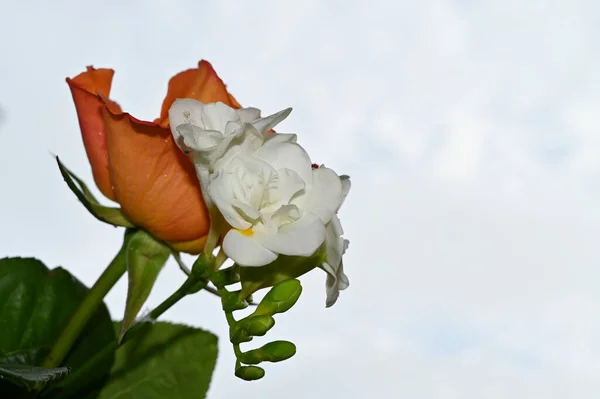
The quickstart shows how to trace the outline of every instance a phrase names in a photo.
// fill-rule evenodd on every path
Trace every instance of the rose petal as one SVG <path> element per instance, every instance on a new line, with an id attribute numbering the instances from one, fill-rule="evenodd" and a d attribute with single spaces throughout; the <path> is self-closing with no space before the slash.
<path id="1" fill-rule="evenodd" d="M 102 111 L 107 102 L 114 73 L 112 69 L 96 69 L 90 66 L 87 71 L 77 75 L 74 79 L 67 78 L 66 81 L 70 88 L 75 105 L 84 144 L 96 184 L 102 193 L 111 200 L 115 199 L 111 186 L 108 164 L 104 123 Z M 118 111 L 117 103 L 109 103 L 112 108 Z"/>
<path id="2" fill-rule="evenodd" d="M 206 103 L 221 102 L 233 108 L 241 108 L 241 106 L 230 93 L 229 94 L 224 83 L 218 76 L 209 62 L 203 60 L 198 63 L 198 68 L 190 69 L 182 72 L 173 77 L 169 82 L 167 95 L 162 105 L 160 118 L 155 121 L 162 126 L 169 126 L 169 110 L 176 99 L 185 98 L 191 98 Z"/>
<path id="3" fill-rule="evenodd" d="M 115 113 L 105 108 L 104 115 L 110 176 L 113 184 L 116 201 L 120 204 L 127 217 L 135 224 L 147 230 L 157 238 L 170 242 L 182 242 L 198 240 L 207 234 L 209 226 L 209 216 L 203 201 L 199 184 L 193 164 L 175 144 L 169 129 L 153 123 L 140 121 L 125 113 Z M 193 248 L 197 252 L 203 248 Z"/>

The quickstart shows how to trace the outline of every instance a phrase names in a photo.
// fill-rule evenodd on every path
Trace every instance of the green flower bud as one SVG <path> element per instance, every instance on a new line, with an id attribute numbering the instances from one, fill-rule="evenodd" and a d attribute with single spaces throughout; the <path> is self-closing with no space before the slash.
<path id="1" fill-rule="evenodd" d="M 263 336 L 275 325 L 275 321 L 271 316 L 265 315 L 258 316 L 250 316 L 239 321 L 230 328 L 230 341 L 234 344 L 238 344 L 244 342 L 248 342 L 252 340 L 252 336 Z"/>
<path id="2" fill-rule="evenodd" d="M 247 381 L 251 381 L 261 379 L 265 375 L 265 371 L 261 368 L 256 366 L 243 366 L 235 369 L 235 375 L 240 378 Z"/>
<path id="3" fill-rule="evenodd" d="M 236 283 L 240 281 L 239 271 L 239 267 L 233 266 L 234 267 L 229 267 L 218 271 L 214 273 L 211 278 L 213 283 L 218 287 L 224 287 Z"/>
<path id="4" fill-rule="evenodd" d="M 297 278 L 313 269 L 322 265 L 326 258 L 326 252 L 324 243 L 314 254 L 308 257 L 279 255 L 275 261 L 268 265 L 260 267 L 239 267 L 239 276 L 242 286 L 242 295 L 247 296 L 263 288 L 271 287 L 282 281 L 284 281 Z"/>
<path id="5" fill-rule="evenodd" d="M 291 358 L 296 352 L 296 347 L 292 342 L 286 341 L 273 341 L 260 348 L 243 353 L 241 355 L 239 359 L 242 363 L 249 364 L 258 364 L 263 361 L 274 362 L 278 362 Z"/>
<path id="6" fill-rule="evenodd" d="M 233 345 L 252 341 L 253 337 L 248 333 L 248 331 L 242 328 L 236 328 L 237 324 L 230 328 L 230 341 Z"/>
<path id="7" fill-rule="evenodd" d="M 275 322 L 274 318 L 268 315 L 259 315 L 255 316 L 251 316 L 243 320 L 244 324 L 244 328 L 250 335 L 255 336 L 263 336 L 274 326 Z"/>
<path id="8" fill-rule="evenodd" d="M 222 307 L 225 312 L 232 312 L 236 310 L 244 309 L 244 308 L 248 307 L 248 303 L 244 300 L 240 298 L 240 292 L 238 291 L 228 292 L 224 290 L 221 294 Z"/>
<path id="9" fill-rule="evenodd" d="M 285 312 L 291 308 L 297 301 L 302 291 L 301 281 L 294 279 L 278 283 L 268 292 L 258 306 L 253 315 L 271 315 Z"/>

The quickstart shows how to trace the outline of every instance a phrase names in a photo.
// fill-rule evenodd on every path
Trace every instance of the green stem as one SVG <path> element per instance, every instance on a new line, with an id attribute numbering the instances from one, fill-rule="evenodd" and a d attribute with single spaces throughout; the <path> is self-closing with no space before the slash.
<path id="1" fill-rule="evenodd" d="M 212 223 L 211 224 L 207 238 L 205 244 L 203 252 L 207 255 L 212 255 L 212 252 L 218 243 L 219 235 L 216 229 Z"/>
<path id="2" fill-rule="evenodd" d="M 83 365 L 75 371 L 69 377 L 52 387 L 55 388 L 60 388 L 64 386 L 68 387 L 72 382 L 77 380 L 80 376 L 84 376 L 98 364 L 116 351 L 119 346 L 121 346 L 139 334 L 147 324 L 142 321 L 135 324 L 127 331 L 119 344 L 116 340 L 110 343 L 92 357 Z M 147 317 L 151 320 L 154 321 L 175 304 L 184 297 L 190 293 L 190 289 L 194 288 L 198 288 L 197 284 L 202 284 L 206 285 L 209 281 L 202 279 L 198 279 L 191 276 L 183 283 L 181 287 L 150 312 Z M 60 398 L 64 397 L 61 394 Z"/>
<path id="3" fill-rule="evenodd" d="M 181 287 L 165 300 L 158 306 L 149 313 L 147 317 L 151 319 L 151 320 L 155 320 L 166 311 L 170 308 L 176 303 L 184 297 L 190 293 L 190 289 L 200 281 L 190 276 L 182 285 Z M 206 285 L 208 281 L 204 280 L 204 285 Z"/>
<path id="4" fill-rule="evenodd" d="M 221 246 L 215 259 L 215 262 L 213 266 L 212 271 L 217 271 L 223 264 L 228 258 L 228 257 L 225 253 L 222 246 Z"/>
<path id="5" fill-rule="evenodd" d="M 126 271 L 126 251 L 128 240 L 127 232 L 123 245 L 118 253 L 86 295 L 57 339 L 41 366 L 47 368 L 53 368 L 59 366 L 85 327 L 87 323 L 103 300 L 106 295 L 122 276 Z"/>

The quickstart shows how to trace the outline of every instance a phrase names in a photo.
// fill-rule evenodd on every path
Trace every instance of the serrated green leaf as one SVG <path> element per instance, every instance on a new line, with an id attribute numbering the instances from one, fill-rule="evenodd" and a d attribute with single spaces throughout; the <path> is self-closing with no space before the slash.
<path id="1" fill-rule="evenodd" d="M 91 192 L 83 181 L 63 165 L 58 157 L 56 157 L 60 172 L 68 186 L 71 190 L 90 213 L 98 219 L 106 223 L 116 226 L 128 227 L 130 228 L 135 227 L 134 224 L 129 221 L 122 212 L 120 208 L 114 208 L 101 205 Z"/>
<path id="2" fill-rule="evenodd" d="M 40 261 L 30 258 L 5 258 L 0 260 L 0 325 L 0 357 L 6 363 L 34 366 L 38 366 L 68 321 L 87 291 L 86 287 L 64 269 L 60 268 L 50 270 Z M 96 352 L 97 348 L 105 346 L 116 338 L 107 308 L 103 305 L 97 309 L 81 336 L 86 338 L 77 341 L 62 364 L 75 370 Z M 89 378 L 99 379 L 106 375 L 112 364 L 113 358 L 109 357 L 90 373 Z M 0 382 L 0 391 L 4 392 L 1 387 L 7 382 Z"/>
<path id="3" fill-rule="evenodd" d="M 8 381 L 29 391 L 38 383 L 46 384 L 57 380 L 64 377 L 69 374 L 69 369 L 66 367 L 61 367 L 49 369 L 40 367 L 17 364 L 4 364 L 0 359 L 0 378 L 4 381 Z"/>
<path id="4" fill-rule="evenodd" d="M 217 337 L 209 332 L 195 328 L 162 322 L 148 323 L 140 334 L 123 344 L 117 351 L 114 365 L 109 378 L 100 392 L 98 399 L 165 399 L 169 398 L 188 399 L 201 399 L 205 397 L 217 358 Z"/>
<path id="5" fill-rule="evenodd" d="M 120 341 L 126 332 L 133 323 L 138 313 L 148 297 L 157 278 L 160 272 L 164 266 L 171 252 L 168 246 L 156 240 L 149 234 L 143 231 L 139 230 L 131 238 L 127 248 L 128 289 L 125 312 L 119 339 Z"/>

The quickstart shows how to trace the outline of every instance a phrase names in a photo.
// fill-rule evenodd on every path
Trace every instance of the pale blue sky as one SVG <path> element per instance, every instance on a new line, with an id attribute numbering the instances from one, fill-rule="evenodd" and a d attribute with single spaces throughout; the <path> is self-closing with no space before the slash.
<path id="1" fill-rule="evenodd" d="M 221 350 L 209 398 L 219 399 L 242 393 L 247 397 L 276 398 L 285 389 L 287 398 L 380 397 L 435 398 L 596 398 L 600 389 L 600 271 L 598 262 L 600 149 L 599 6 L 592 1 L 434 1 L 420 3 L 407 1 L 154 1 L 123 2 L 25 1 L 4 4 L 0 13 L 0 102 L 5 116 L 0 127 L 0 255 L 36 256 L 50 266 L 63 265 L 89 286 L 120 247 L 121 232 L 90 217 L 63 183 L 49 152 L 55 153 L 90 184 L 92 180 L 65 77 L 75 75 L 91 65 L 116 69 L 112 97 L 139 119 L 153 119 L 159 111 L 169 77 L 207 58 L 242 105 L 260 107 L 266 115 L 292 105 L 294 111 L 280 129 L 295 133 L 314 159 L 352 177 L 353 187 L 340 216 L 351 245 L 344 262 L 351 285 L 333 308 L 325 309 L 324 274 L 316 271 L 302 279 L 306 291 L 293 311 L 281 316 L 270 338 L 291 339 L 299 348 L 294 359 L 268 367 L 265 379 L 248 385 L 233 376 L 233 355 L 226 339 L 226 323 L 215 298 L 203 293 L 177 304 L 164 318 L 204 327 L 221 336 Z M 155 306 L 179 285 L 183 278 L 174 263 L 168 263 L 147 305 Z M 121 318 L 126 286 L 123 280 L 106 298 L 114 318 Z"/>

